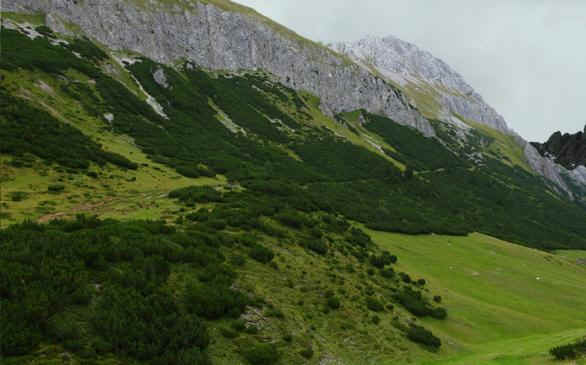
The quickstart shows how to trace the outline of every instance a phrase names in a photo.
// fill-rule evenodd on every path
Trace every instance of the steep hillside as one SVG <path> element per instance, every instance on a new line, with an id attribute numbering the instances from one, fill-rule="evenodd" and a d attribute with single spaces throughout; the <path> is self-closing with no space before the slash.
<path id="1" fill-rule="evenodd" d="M 559 165 L 539 154 L 533 146 L 510 129 L 503 118 L 455 71 L 443 61 L 414 45 L 391 36 L 380 38 L 371 36 L 355 42 L 334 44 L 333 48 L 359 64 L 365 69 L 400 87 L 409 97 L 411 101 L 427 118 L 442 121 L 445 125 L 441 128 L 453 130 L 465 144 L 471 127 L 490 137 L 493 141 L 481 153 L 497 154 L 498 159 L 504 157 L 507 162 L 538 173 L 548 179 L 554 189 L 579 199 L 583 197 L 586 180 L 583 174 L 568 172 L 564 166 Z"/>
<path id="2" fill-rule="evenodd" d="M 438 360 L 476 350 L 486 341 L 511 340 L 504 332 L 522 336 L 538 333 L 537 325 L 552 331 L 585 326 L 575 317 L 583 296 L 568 299 L 573 289 L 581 288 L 580 271 L 575 265 L 562 265 L 548 254 L 501 241 L 496 238 L 539 249 L 586 249 L 585 211 L 566 196 L 550 191 L 547 181 L 533 171 L 516 137 L 460 115 L 461 128 L 422 115 L 398 88 L 342 56 L 303 39 L 248 9 L 226 1 L 24 1 L 4 1 L 0 62 L 0 194 L 0 360 L 8 364 L 49 364 L 67 361 L 74 364 L 371 364 Z M 497 251 L 498 260 L 519 268 L 510 274 L 510 286 L 495 288 L 493 276 L 474 284 L 445 270 L 446 263 L 472 253 L 470 271 L 487 271 L 486 251 Z M 553 304 L 553 296 L 531 296 L 544 284 L 550 293 L 558 289 L 563 301 Z M 543 270 L 544 281 L 534 282 L 525 265 Z M 446 241 L 458 249 L 441 257 L 437 251 Z M 481 300 L 491 304 L 479 305 L 479 317 L 473 317 L 470 307 Z M 252 39 L 247 50 L 239 50 L 243 36 Z M 528 290 L 511 294 L 520 285 Z M 517 320 L 525 327 L 512 328 Z"/>
<path id="3" fill-rule="evenodd" d="M 218 70 L 262 69 L 277 77 L 284 85 L 299 90 L 307 90 L 321 98 L 323 110 L 330 114 L 362 108 L 392 116 L 397 122 L 416 127 L 427 135 L 433 135 L 433 130 L 427 121 L 416 111 L 411 108 L 400 91 L 332 51 L 300 37 L 271 22 L 267 22 L 252 10 L 238 6 L 228 1 L 200 1 L 184 2 L 185 6 L 180 6 L 181 2 L 159 2 L 164 5 L 154 10 L 143 1 L 127 0 L 123 1 L 113 0 L 94 2 L 73 2 L 66 0 L 39 1 L 33 0 L 8 0 L 3 3 L 3 12 L 45 13 L 49 26 L 67 34 L 69 24 L 73 23 L 82 32 L 114 50 L 136 52 L 158 62 L 170 64 L 187 59 L 202 67 Z M 100 16 L 86 16 L 98 12 Z"/>

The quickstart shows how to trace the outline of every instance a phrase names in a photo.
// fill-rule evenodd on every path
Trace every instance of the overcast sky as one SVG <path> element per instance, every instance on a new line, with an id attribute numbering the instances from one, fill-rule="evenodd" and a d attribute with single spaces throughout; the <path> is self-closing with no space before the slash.
<path id="1" fill-rule="evenodd" d="M 363 0 L 359 1 L 341 0 L 236 0 L 255 9 L 276 21 L 311 39 L 327 42 L 359 39 L 368 34 L 383 36 L 390 34 L 415 44 L 447 62 L 467 80 L 507 121 L 510 127 L 529 140 L 543 140 L 556 130 L 573 133 L 584 128 L 586 119 L 586 0 Z"/>

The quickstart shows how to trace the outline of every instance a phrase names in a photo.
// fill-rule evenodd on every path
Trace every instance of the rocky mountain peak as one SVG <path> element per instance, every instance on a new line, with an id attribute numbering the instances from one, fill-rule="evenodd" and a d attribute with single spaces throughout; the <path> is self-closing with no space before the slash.
<path id="1" fill-rule="evenodd" d="M 375 71 L 384 77 L 412 91 L 412 97 L 418 106 L 423 106 L 430 103 L 420 99 L 433 98 L 435 108 L 429 108 L 428 112 L 432 117 L 449 121 L 452 116 L 457 115 L 487 125 L 504 132 L 509 132 L 506 122 L 493 108 L 489 106 L 477 92 L 466 82 L 462 76 L 450 67 L 447 63 L 415 45 L 392 36 L 380 37 L 368 36 L 360 40 L 352 42 L 339 43 L 333 46 L 335 50 L 346 55 L 358 63 Z"/>
<path id="2" fill-rule="evenodd" d="M 542 156 L 554 159 L 558 163 L 570 170 L 575 169 L 580 166 L 586 166 L 586 126 L 583 131 L 579 131 L 575 134 L 563 133 L 559 131 L 552 134 L 548 140 L 544 143 L 534 142 L 533 145 L 539 152 Z"/>

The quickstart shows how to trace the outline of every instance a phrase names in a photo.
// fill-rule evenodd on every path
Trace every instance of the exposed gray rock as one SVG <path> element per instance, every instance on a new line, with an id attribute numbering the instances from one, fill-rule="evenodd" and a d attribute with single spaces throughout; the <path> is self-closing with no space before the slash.
<path id="1" fill-rule="evenodd" d="M 165 88 L 169 88 L 169 86 L 166 75 L 163 69 L 162 68 L 158 68 L 154 73 L 153 76 L 154 80 L 161 86 Z"/>
<path id="2" fill-rule="evenodd" d="M 115 50 L 128 50 L 140 53 L 158 62 L 170 64 L 178 60 L 191 60 L 201 67 L 217 70 L 263 69 L 274 75 L 283 83 L 297 90 L 306 90 L 320 97 L 323 111 L 330 114 L 363 108 L 371 112 L 383 114 L 402 124 L 417 128 L 427 137 L 435 134 L 431 125 L 418 111 L 411 107 L 405 95 L 385 81 L 333 51 L 279 30 L 249 14 L 225 11 L 212 5 L 196 2 L 194 8 L 163 8 L 153 11 L 128 0 L 86 0 L 82 1 L 60 0 L 3 0 L 4 11 L 36 12 L 41 11 L 52 16 L 78 25 L 85 34 Z"/>
<path id="3" fill-rule="evenodd" d="M 333 48 L 367 67 L 373 67 L 384 77 L 402 85 L 415 84 L 424 88 L 431 88 L 439 104 L 449 113 L 455 113 L 505 132 L 510 131 L 505 121 L 492 107 L 485 103 L 481 96 L 469 85 L 465 81 L 462 76 L 455 71 L 443 61 L 412 44 L 391 36 L 382 38 L 370 36 L 358 41 L 336 44 Z"/>

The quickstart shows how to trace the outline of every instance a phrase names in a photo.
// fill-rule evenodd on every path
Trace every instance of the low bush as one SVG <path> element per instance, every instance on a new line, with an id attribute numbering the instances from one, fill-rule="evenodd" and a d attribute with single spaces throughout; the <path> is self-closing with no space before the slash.
<path id="1" fill-rule="evenodd" d="M 582 339 L 572 344 L 563 345 L 554 347 L 555 348 L 550 349 L 550 354 L 557 360 L 573 360 L 579 357 L 586 355 L 586 339 Z"/>
<path id="2" fill-rule="evenodd" d="M 412 341 L 418 343 L 422 344 L 436 350 L 441 346 L 441 340 L 437 337 L 430 331 L 423 327 L 412 324 L 407 331 L 407 338 Z"/>
<path id="3" fill-rule="evenodd" d="M 340 308 L 341 304 L 340 300 L 337 297 L 333 296 L 332 296 L 327 299 L 327 304 L 330 309 L 335 310 Z"/>
<path id="4" fill-rule="evenodd" d="M 28 197 L 28 193 L 20 191 L 15 191 L 17 192 L 12 192 L 10 195 L 11 200 L 14 202 L 19 202 L 27 199 Z"/>
<path id="5" fill-rule="evenodd" d="M 254 244 L 254 246 L 250 249 L 249 254 L 250 257 L 259 262 L 266 264 L 273 260 L 274 256 L 275 256 L 273 251 L 259 244 Z"/>
<path id="6" fill-rule="evenodd" d="M 272 365 L 277 363 L 280 358 L 280 354 L 274 344 L 266 343 L 258 343 L 254 344 L 250 344 L 246 345 L 242 352 L 243 357 L 252 365 Z"/>
<path id="7" fill-rule="evenodd" d="M 59 193 L 64 191 L 65 190 L 65 186 L 62 184 L 52 184 L 48 186 L 48 192 L 53 193 Z"/>
<path id="8" fill-rule="evenodd" d="M 377 299 L 373 297 L 367 297 L 366 300 L 366 304 L 368 309 L 375 312 L 380 312 L 384 310 L 384 305 Z"/>
<path id="9" fill-rule="evenodd" d="M 310 240 L 306 242 L 305 247 L 310 250 L 320 255 L 326 255 L 328 251 L 328 246 L 324 241 L 317 239 L 313 239 L 315 240 Z"/>

